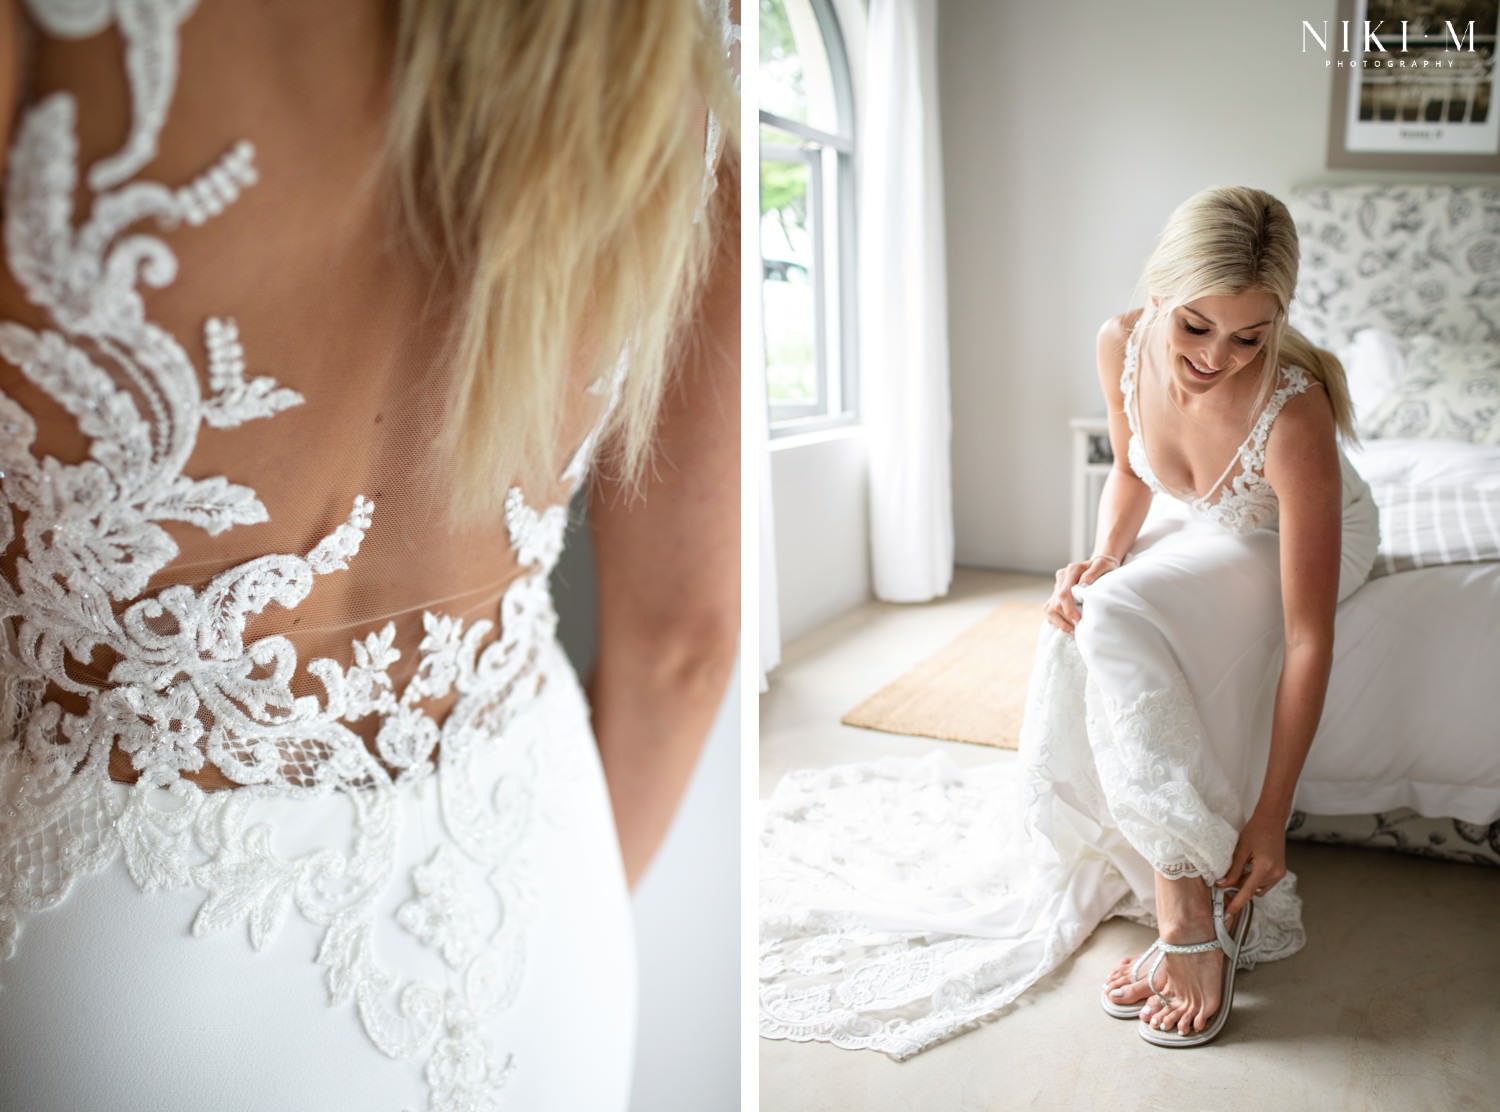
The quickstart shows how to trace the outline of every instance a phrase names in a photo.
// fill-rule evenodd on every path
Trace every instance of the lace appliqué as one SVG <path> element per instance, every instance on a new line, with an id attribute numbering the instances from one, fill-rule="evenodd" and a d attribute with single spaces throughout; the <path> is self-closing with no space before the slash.
<path id="1" fill-rule="evenodd" d="M 1087 695 L 1088 734 L 1110 813 L 1130 842 L 1159 874 L 1171 877 L 1198 876 L 1217 880 L 1228 869 L 1237 840 L 1237 831 L 1204 800 L 1195 784 L 1202 782 L 1201 767 L 1205 732 L 1185 683 L 1179 687 L 1141 693 L 1132 702 L 1116 704 L 1091 685 Z"/>
<path id="2" fill-rule="evenodd" d="M 89 186 L 96 191 L 112 188 L 133 176 L 157 154 L 157 140 L 165 120 L 176 82 L 178 58 L 177 28 L 195 9 L 198 0 L 25 0 L 28 11 L 49 34 L 59 38 L 90 38 L 116 23 L 124 41 L 126 74 L 131 92 L 132 115 L 130 131 L 124 146 L 114 155 L 100 160 L 90 169 Z"/>
<path id="3" fill-rule="evenodd" d="M 1289 399 L 1310 389 L 1313 380 L 1299 367 L 1284 367 L 1280 384 L 1263 409 L 1246 441 L 1239 447 L 1224 476 L 1237 469 L 1237 473 L 1227 483 L 1222 479 L 1203 497 L 1184 498 L 1164 487 L 1150 466 L 1139 427 L 1137 389 L 1139 345 L 1137 332 L 1133 330 L 1127 342 L 1121 385 L 1124 407 L 1130 432 L 1127 454 L 1131 470 L 1155 492 L 1185 501 L 1191 509 L 1234 533 L 1247 533 L 1272 523 L 1280 510 L 1278 500 L 1264 473 L 1266 443 L 1274 420 Z"/>
<path id="4" fill-rule="evenodd" d="M 136 107 L 127 147 L 92 167 L 88 180 L 98 190 L 82 228 L 72 226 L 78 163 L 73 97 L 55 93 L 24 112 L 10 157 L 4 229 L 9 266 L 30 300 L 50 314 L 54 329 L 0 322 L 0 354 L 74 418 L 90 447 L 78 464 L 35 454 L 36 424 L 15 400 L 0 394 L 0 551 L 19 543 L 14 584 L 0 579 L 0 615 L 12 635 L 3 662 L 4 732 L 0 736 L 0 960 L 15 953 L 23 915 L 57 905 L 75 881 L 120 857 L 142 891 L 194 887 L 204 895 L 191 929 L 200 936 L 243 924 L 253 947 L 267 947 L 293 911 L 323 930 L 318 955 L 332 1006 L 353 1005 L 371 1042 L 393 1058 L 425 1054 L 431 1110 L 490 1108 L 514 1063 L 495 1060 L 479 1032 L 517 997 L 525 962 L 530 856 L 540 758 L 519 746 L 499 776 L 477 774 L 476 757 L 503 746 L 507 725 L 531 703 L 545 677 L 539 661 L 557 623 L 546 581 L 562 547 L 566 505 L 535 509 L 513 488 L 505 501 L 505 521 L 522 573 L 500 600 L 499 625 L 426 612 L 416 671 L 399 691 L 389 669 L 399 658 L 391 623 L 354 643 L 349 667 L 326 658 L 305 662 L 323 696 L 293 696 L 298 654 L 284 636 L 245 641 L 247 621 L 271 604 L 295 609 L 321 578 L 354 561 L 378 507 L 359 496 L 345 520 L 304 554 L 267 554 L 221 573 L 200 589 L 176 585 L 143 596 L 150 579 L 178 555 L 164 522 L 186 523 L 213 534 L 268 519 L 256 492 L 222 477 L 194 479 L 182 474 L 203 425 L 229 429 L 303 403 L 270 376 L 246 377 L 246 352 L 231 318 L 206 321 L 206 390 L 182 345 L 146 318 L 137 282 L 161 288 L 175 279 L 177 259 L 164 241 L 141 228 L 211 220 L 255 182 L 254 147 L 239 142 L 199 177 L 177 188 L 128 178 L 151 158 L 175 79 L 176 29 L 192 3 L 31 3 L 44 28 L 90 35 L 117 18 Z M 456 973 L 451 982 L 404 981 L 381 964 L 374 941 L 378 897 L 395 882 L 401 791 L 437 790 L 451 844 L 412 871 L 413 894 L 396 919 Z M 336 793 L 350 805 L 346 841 L 291 859 L 275 853 L 259 813 L 266 802 Z M 182 776 L 209 764 L 245 788 L 208 794 Z M 118 746 L 142 776 L 130 789 L 108 779 L 109 752 Z M 111 660 L 105 690 L 79 682 L 68 664 Z M 372 752 L 349 724 L 374 715 L 381 721 Z M 44 696 L 49 687 L 79 696 L 83 709 L 69 712 Z M 440 723 L 420 708 L 429 700 L 458 696 Z M 579 482 L 594 434 L 569 463 L 567 482 Z"/>

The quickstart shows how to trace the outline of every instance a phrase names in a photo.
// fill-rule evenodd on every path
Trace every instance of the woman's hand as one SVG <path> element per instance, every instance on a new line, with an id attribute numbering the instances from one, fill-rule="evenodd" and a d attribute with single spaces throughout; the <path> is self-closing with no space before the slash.
<path id="1" fill-rule="evenodd" d="M 1285 820 L 1255 812 L 1242 829 L 1228 872 L 1215 886 L 1221 888 L 1238 887 L 1239 891 L 1226 906 L 1226 918 L 1231 917 L 1255 897 L 1263 895 L 1286 875 L 1285 858 Z"/>
<path id="2" fill-rule="evenodd" d="M 1081 617 L 1081 612 L 1072 594 L 1073 587 L 1080 584 L 1087 585 L 1120 565 L 1120 559 L 1111 555 L 1098 555 L 1086 561 L 1072 563 L 1057 571 L 1054 591 L 1044 607 L 1044 615 L 1049 622 L 1068 634 L 1072 634 L 1075 626 Z"/>

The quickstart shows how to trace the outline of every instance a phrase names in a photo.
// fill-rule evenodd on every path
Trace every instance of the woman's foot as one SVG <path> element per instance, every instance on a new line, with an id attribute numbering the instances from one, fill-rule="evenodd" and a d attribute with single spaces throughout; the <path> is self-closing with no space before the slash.
<path id="1" fill-rule="evenodd" d="M 1224 951 L 1217 948 L 1198 953 L 1188 954 L 1167 953 L 1155 979 L 1159 992 L 1153 992 L 1148 985 L 1140 1019 L 1158 1030 L 1175 1030 L 1185 1035 L 1203 1031 L 1222 1003 Z M 1161 940 L 1173 944 L 1188 945 L 1216 939 L 1211 890 L 1198 877 L 1172 881 L 1158 876 L 1158 920 Z M 1226 931 L 1231 935 L 1241 912 L 1225 922 Z M 1143 981 L 1127 988 L 1127 995 L 1135 993 Z M 1123 975 L 1130 976 L 1128 964 Z"/>
<path id="2" fill-rule="evenodd" d="M 1133 966 L 1140 958 L 1139 954 L 1122 958 L 1120 963 L 1111 971 L 1105 982 L 1105 993 L 1113 1003 L 1123 1006 L 1131 1006 L 1144 1003 L 1153 994 L 1145 979 L 1145 975 L 1149 968 L 1150 958 L 1142 964 L 1140 980 L 1134 980 L 1131 975 Z M 1159 984 L 1163 974 L 1158 974 Z"/>

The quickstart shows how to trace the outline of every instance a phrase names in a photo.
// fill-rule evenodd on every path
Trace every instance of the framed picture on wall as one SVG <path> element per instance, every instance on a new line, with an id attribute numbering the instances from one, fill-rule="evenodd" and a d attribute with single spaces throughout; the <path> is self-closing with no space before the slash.
<path id="1" fill-rule="evenodd" d="M 1496 50 L 1500 0 L 1339 0 L 1337 20 L 1303 26 L 1304 47 L 1321 48 L 1333 79 L 1328 158 L 1329 168 L 1414 170 L 1432 172 L 1500 172 L 1500 87 L 1497 83 Z"/>

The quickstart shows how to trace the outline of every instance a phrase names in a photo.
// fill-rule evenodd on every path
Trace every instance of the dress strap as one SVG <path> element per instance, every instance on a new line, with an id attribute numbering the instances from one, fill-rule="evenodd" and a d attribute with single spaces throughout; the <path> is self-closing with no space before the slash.
<path id="1" fill-rule="evenodd" d="M 1280 385 L 1268 400 L 1247 438 L 1231 459 L 1225 470 L 1199 501 L 1208 503 L 1237 466 L 1242 465 L 1242 474 L 1260 474 L 1264 467 L 1266 446 L 1272 424 L 1288 400 L 1310 388 L 1314 380 L 1300 367 L 1286 367 L 1282 372 Z"/>
<path id="2" fill-rule="evenodd" d="M 1123 366 L 1120 381 L 1127 423 L 1132 435 L 1139 436 L 1138 406 L 1136 385 L 1139 354 L 1139 327 L 1132 327 L 1127 339 Z"/>

